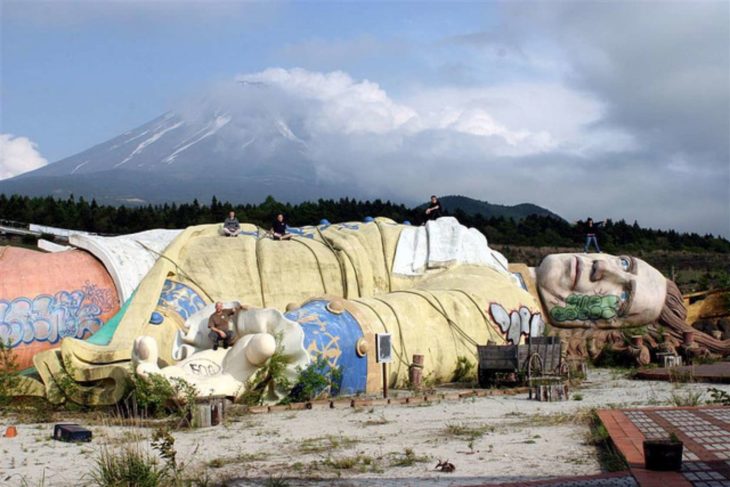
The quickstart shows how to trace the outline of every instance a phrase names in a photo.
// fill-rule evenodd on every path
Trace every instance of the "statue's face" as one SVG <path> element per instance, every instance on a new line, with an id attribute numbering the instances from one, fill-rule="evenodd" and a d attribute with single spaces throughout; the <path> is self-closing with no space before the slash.
<path id="1" fill-rule="evenodd" d="M 554 254 L 546 257 L 536 271 L 539 292 L 553 324 L 559 327 L 574 327 L 587 328 L 595 326 L 601 328 L 614 328 L 643 325 L 656 321 L 664 304 L 666 293 L 666 280 L 660 272 L 642 260 L 627 256 L 615 256 L 607 254 Z"/>

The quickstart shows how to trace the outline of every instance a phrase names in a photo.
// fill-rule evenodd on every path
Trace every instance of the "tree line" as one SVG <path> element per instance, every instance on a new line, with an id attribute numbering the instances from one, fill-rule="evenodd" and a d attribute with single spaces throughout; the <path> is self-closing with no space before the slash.
<path id="1" fill-rule="evenodd" d="M 368 216 L 384 216 L 399 222 L 409 221 L 413 224 L 421 224 L 424 220 L 423 210 L 378 199 L 371 201 L 361 201 L 349 198 L 329 199 L 294 204 L 278 202 L 271 196 L 259 204 L 230 204 L 213 197 L 209 204 L 202 204 L 196 199 L 191 203 L 138 206 L 134 207 L 100 205 L 94 200 L 88 201 L 82 197 L 76 198 L 72 195 L 65 199 L 0 194 L 0 219 L 81 230 L 102 234 L 127 234 L 155 228 L 184 228 L 191 225 L 221 222 L 232 209 L 241 222 L 252 223 L 268 229 L 277 213 L 284 213 L 290 226 L 317 225 L 323 219 L 333 222 L 359 221 Z M 520 220 L 501 217 L 486 218 L 480 215 L 468 215 L 459 210 L 450 212 L 446 211 L 464 224 L 476 228 L 483 233 L 491 244 L 544 247 L 582 247 L 584 240 L 584 222 L 580 221 L 574 224 L 553 217 L 532 215 Z M 665 250 L 730 253 L 730 241 L 721 237 L 691 233 L 643 228 L 636 222 L 629 224 L 623 220 L 613 221 L 608 219 L 598 231 L 598 238 L 602 248 L 611 253 Z"/>

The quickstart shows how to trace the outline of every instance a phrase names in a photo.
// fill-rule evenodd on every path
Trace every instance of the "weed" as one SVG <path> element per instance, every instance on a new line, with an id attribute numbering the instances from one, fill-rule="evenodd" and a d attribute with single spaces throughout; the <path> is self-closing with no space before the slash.
<path id="1" fill-rule="evenodd" d="M 207 466 L 214 469 L 221 468 L 227 464 L 228 462 L 223 458 L 216 458 L 207 462 Z"/>
<path id="2" fill-rule="evenodd" d="M 338 471 L 341 470 L 352 470 L 361 473 L 367 472 L 380 473 L 384 470 L 376 464 L 376 459 L 371 456 L 359 453 L 355 455 L 336 458 L 329 456 L 321 462 L 319 462 L 319 466 L 332 470 Z"/>
<path id="3" fill-rule="evenodd" d="M 263 484 L 264 487 L 287 487 L 290 485 L 286 480 L 281 477 L 274 477 L 270 476 Z"/>
<path id="4" fill-rule="evenodd" d="M 726 406 L 730 406 L 730 395 L 728 392 L 715 388 L 710 388 L 706 391 L 710 394 L 711 399 L 707 402 L 710 404 L 720 404 Z"/>
<path id="5" fill-rule="evenodd" d="M 392 459 L 391 457 L 390 466 L 393 467 L 404 467 L 411 466 L 417 463 L 427 463 L 431 461 L 431 457 L 425 456 L 420 456 L 416 455 L 413 449 L 409 448 L 405 448 L 402 453 L 391 453 Z"/>
<path id="6" fill-rule="evenodd" d="M 672 392 L 671 397 L 671 403 L 675 406 L 679 407 L 696 406 L 702 404 L 703 392 L 699 391 L 686 390 L 685 392 L 680 391 L 676 391 Z"/>
<path id="7" fill-rule="evenodd" d="M 178 472 L 178 465 L 176 459 L 176 455 L 177 453 L 174 447 L 175 439 L 167 429 L 159 428 L 154 432 L 151 444 L 152 448 L 157 451 L 166 463 L 166 468 L 174 472 Z"/>
<path id="8" fill-rule="evenodd" d="M 472 439 L 481 438 L 485 433 L 494 431 L 494 427 L 485 424 L 472 426 L 464 424 L 450 423 L 446 425 L 445 433 L 451 436 L 462 437 Z"/>
<path id="9" fill-rule="evenodd" d="M 299 452 L 306 454 L 313 453 L 318 453 L 335 450 L 341 448 L 348 448 L 356 444 L 358 440 L 350 437 L 327 435 L 329 436 L 306 439 L 301 442 L 298 447 Z"/>
<path id="10" fill-rule="evenodd" d="M 686 370 L 681 370 L 675 367 L 671 367 L 673 368 L 669 368 L 669 379 L 671 383 L 691 383 L 695 382 L 693 374 L 691 368 Z"/>
<path id="11" fill-rule="evenodd" d="M 390 423 L 391 421 L 387 419 L 386 418 L 384 413 L 380 413 L 382 414 L 377 418 L 372 418 L 362 422 L 363 426 L 375 426 L 384 425 Z"/>
<path id="12" fill-rule="evenodd" d="M 228 464 L 244 465 L 250 462 L 262 460 L 268 457 L 270 455 L 265 452 L 259 452 L 255 453 L 240 453 L 233 457 L 222 457 L 216 458 L 207 462 L 207 466 L 213 468 L 221 468 Z"/>
<path id="13" fill-rule="evenodd" d="M 7 343 L 0 342 L 0 408 L 8 405 L 12 400 L 12 391 L 18 386 L 20 379 L 17 374 L 18 370 L 17 356 L 12 349 L 8 338 Z"/>
<path id="14" fill-rule="evenodd" d="M 609 472 L 614 472 L 627 469 L 628 465 L 623 458 L 614 447 L 607 430 L 600 420 L 595 410 L 591 410 L 589 414 L 589 431 L 584 442 L 589 445 L 595 446 L 598 452 L 598 458 L 603 470 Z"/>
<path id="15" fill-rule="evenodd" d="M 138 445 L 128 445 L 117 451 L 113 451 L 106 446 L 102 446 L 96 459 L 96 464 L 90 475 L 92 480 L 96 485 L 105 486 L 113 486 L 132 485 L 140 487 L 157 487 L 169 478 L 164 468 L 160 467 L 155 459 L 148 454 Z"/>
<path id="16" fill-rule="evenodd" d="M 572 399 L 576 401 L 582 401 L 583 399 L 583 395 L 579 393 L 576 393 L 572 395 Z"/>

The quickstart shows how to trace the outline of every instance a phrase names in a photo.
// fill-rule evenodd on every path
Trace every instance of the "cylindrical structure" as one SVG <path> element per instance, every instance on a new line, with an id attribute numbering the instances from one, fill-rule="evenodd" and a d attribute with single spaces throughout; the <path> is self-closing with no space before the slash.
<path id="1" fill-rule="evenodd" d="M 424 356 L 421 354 L 414 354 L 412 360 L 409 371 L 409 380 L 411 388 L 418 390 L 421 388 L 422 380 L 422 376 L 424 360 Z"/>
<path id="2" fill-rule="evenodd" d="M 88 253 L 76 250 L 53 253 L 48 253 L 14 247 L 0 247 L 0 340 L 11 347 L 16 354 L 18 365 L 22 369 L 32 366 L 32 358 L 36 353 L 58 346 L 63 337 L 86 339 L 119 310 L 120 305 L 115 286 L 109 274 L 101 263 Z"/>

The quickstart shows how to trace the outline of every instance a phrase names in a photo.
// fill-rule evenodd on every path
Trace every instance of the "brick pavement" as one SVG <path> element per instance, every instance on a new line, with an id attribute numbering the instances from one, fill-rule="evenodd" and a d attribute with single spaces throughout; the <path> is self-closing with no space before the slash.
<path id="1" fill-rule="evenodd" d="M 702 407 L 601 410 L 597 413 L 606 428 L 615 446 L 624 457 L 629 465 L 631 472 L 642 487 L 677 487 L 682 486 L 705 487 L 730 487 L 730 407 Z M 684 443 L 683 463 L 682 472 L 661 472 L 644 470 L 643 439 L 648 438 L 667 438 L 673 431 Z"/>

